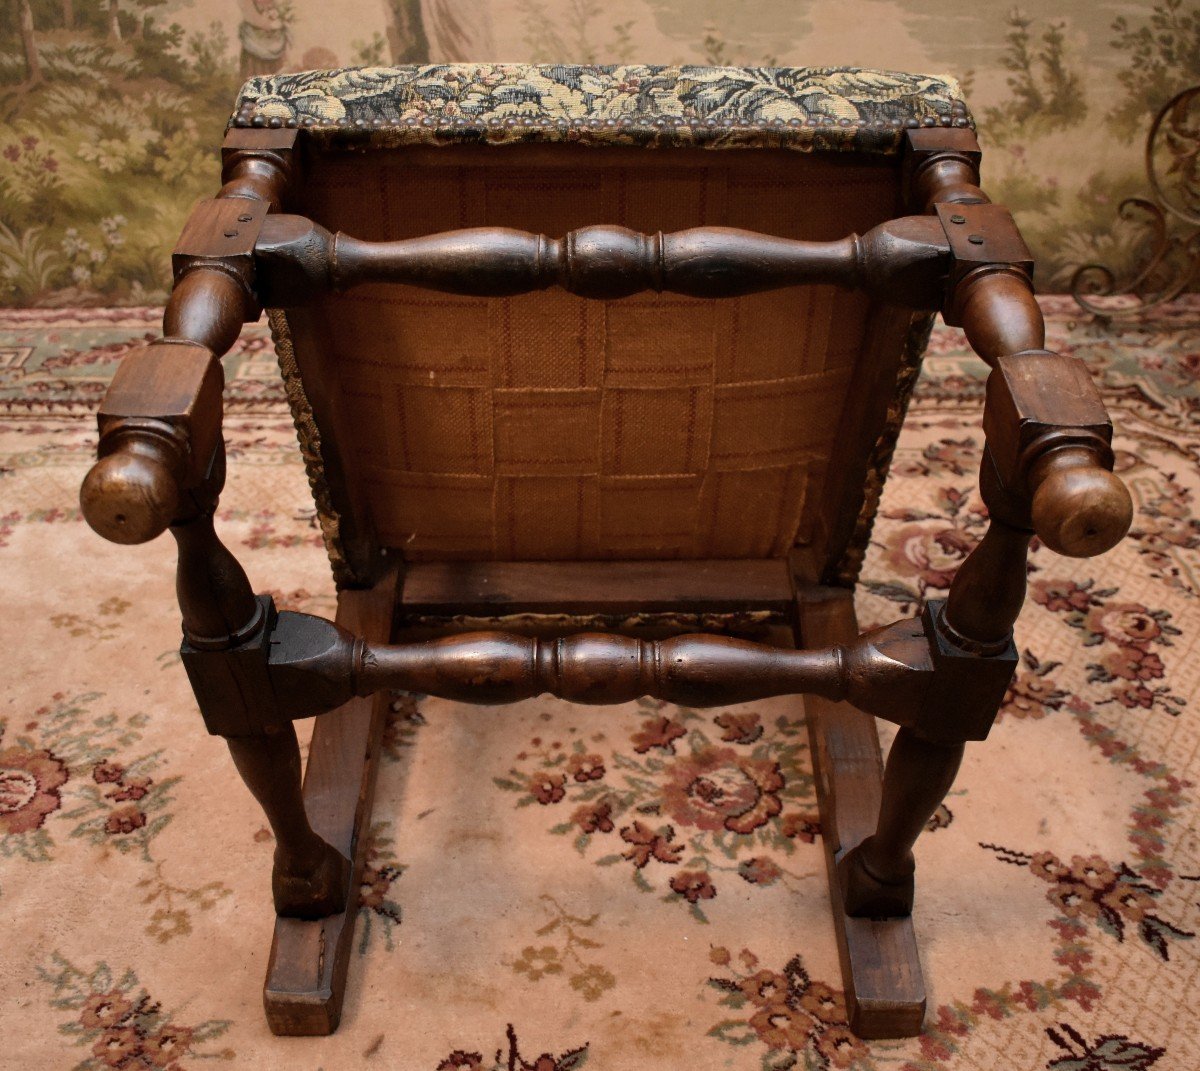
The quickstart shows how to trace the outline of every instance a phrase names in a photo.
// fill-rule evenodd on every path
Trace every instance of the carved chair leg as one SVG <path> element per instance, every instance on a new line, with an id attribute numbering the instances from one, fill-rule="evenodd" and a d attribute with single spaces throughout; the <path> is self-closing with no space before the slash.
<path id="1" fill-rule="evenodd" d="M 910 914 L 913 906 L 915 865 L 912 848 L 925 825 L 952 786 L 964 752 L 964 743 L 944 745 L 925 740 L 910 729 L 900 728 L 888 756 L 882 788 L 881 808 L 876 831 L 842 859 L 838 871 L 846 913 L 854 917 L 891 918 Z"/>
<path id="2" fill-rule="evenodd" d="M 1016 662 L 1011 645 L 1012 628 L 1022 606 L 1026 585 L 1026 557 L 1031 534 L 1022 507 L 997 481 L 991 456 L 986 451 L 981 468 L 981 492 L 992 516 L 987 533 L 958 570 L 936 624 L 940 644 L 954 653 L 959 675 L 931 691 L 932 715 L 938 714 L 938 692 L 958 702 L 967 697 L 987 728 L 996 714 Z M 964 752 L 963 726 L 950 719 L 932 717 L 925 724 L 944 723 L 944 732 L 921 735 L 908 728 L 899 729 L 886 764 L 877 831 L 844 856 L 837 869 L 847 914 L 857 917 L 885 918 L 909 915 L 913 905 L 915 864 L 912 849 L 923 828 L 952 785 Z"/>
<path id="3" fill-rule="evenodd" d="M 214 533 L 213 514 L 224 479 L 224 450 L 219 446 L 206 484 L 194 495 L 189 512 L 170 527 L 178 546 L 177 593 L 183 620 L 184 662 L 197 694 L 214 690 L 221 694 L 223 724 L 208 729 L 225 737 L 237 769 L 264 811 L 277 842 L 272 883 L 276 912 L 281 916 L 312 919 L 343 911 L 347 901 L 350 861 L 312 830 L 303 804 L 300 755 L 295 730 L 290 722 L 263 725 L 263 705 L 270 697 L 255 691 L 254 682 L 238 672 L 237 652 L 268 637 L 272 616 L 255 596 L 239 562 Z"/>
<path id="4" fill-rule="evenodd" d="M 277 841 L 271 887 L 278 916 L 313 919 L 341 912 L 345 907 L 350 866 L 349 860 L 313 831 L 306 813 L 301 792 L 301 761 L 295 728 L 290 723 L 267 729 L 261 736 L 227 738 L 230 753 L 243 780 L 263 809 Z"/>

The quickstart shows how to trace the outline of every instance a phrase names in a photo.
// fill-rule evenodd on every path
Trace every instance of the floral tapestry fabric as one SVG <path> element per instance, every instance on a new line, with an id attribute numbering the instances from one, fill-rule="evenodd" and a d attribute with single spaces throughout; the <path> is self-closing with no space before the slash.
<path id="1" fill-rule="evenodd" d="M 850 68 L 812 68 L 478 64 L 356 68 L 256 77 L 243 86 L 231 120 L 233 126 L 299 126 L 322 136 L 355 136 L 382 145 L 542 142 L 569 142 L 594 145 L 699 146 L 714 148 L 780 147 L 790 149 L 894 153 L 901 147 L 904 128 L 924 125 L 967 126 L 972 124 L 956 80 L 950 77 Z"/>
<path id="2" fill-rule="evenodd" d="M 1198 302 L 1117 329 L 1083 321 L 1064 299 L 1045 299 L 1051 347 L 1087 361 L 1117 423 L 1116 460 L 1138 507 L 1129 540 L 1101 559 L 1070 561 L 1035 545 L 1016 641 L 1022 660 L 990 739 L 969 748 L 961 775 L 919 843 L 915 924 L 930 1003 L 923 1037 L 866 1042 L 850 1034 L 827 895 L 821 824 L 801 704 L 785 698 L 704 711 L 648 701 L 616 707 L 575 707 L 549 699 L 482 709 L 416 695 L 392 696 L 359 898 L 345 1019 L 332 1038 L 274 1039 L 262 1018 L 261 989 L 271 934 L 271 835 L 220 740 L 205 734 L 177 656 L 173 546 L 165 538 L 135 549 L 106 544 L 88 531 L 76 508 L 77 487 L 95 452 L 94 410 L 117 361 L 158 331 L 158 309 L 20 310 L 0 315 L 0 572 L 8 594 L 0 632 L 9 670 L 0 718 L 0 910 L 6 923 L 0 969 L 1 1066 L 42 1071 L 303 1067 L 467 1071 L 718 1068 L 740 1071 L 1191 1071 L 1199 1065 L 1200 851 L 1196 836 L 1200 609 Z M 938 596 L 986 527 L 977 489 L 984 373 L 957 331 L 935 328 L 867 550 L 857 602 L 864 628 L 911 614 L 922 598 Z M 226 423 L 231 473 L 216 524 L 257 587 L 282 606 L 332 616 L 336 598 L 266 325 L 250 326 L 227 360 Z"/>

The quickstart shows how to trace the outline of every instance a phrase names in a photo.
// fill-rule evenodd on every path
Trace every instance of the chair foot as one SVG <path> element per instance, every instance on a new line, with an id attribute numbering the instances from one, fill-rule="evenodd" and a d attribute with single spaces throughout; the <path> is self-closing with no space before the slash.
<path id="1" fill-rule="evenodd" d="M 328 906 L 314 918 L 287 917 L 281 910 L 276 920 L 263 996 L 268 1025 L 276 1036 L 322 1036 L 335 1031 L 341 1018 L 357 916 L 359 884 L 366 859 L 372 802 L 389 696 L 383 693 L 352 700 L 341 708 L 316 718 L 310 743 L 304 789 L 315 829 L 331 852 L 323 862 L 333 871 L 345 866 L 344 876 L 327 884 L 346 894 L 344 909 Z M 338 624 L 374 642 L 390 640 L 398 585 L 397 569 L 391 568 L 371 589 L 348 589 L 339 593 Z"/>
<path id="2" fill-rule="evenodd" d="M 926 999 L 912 917 L 899 917 L 879 921 L 870 917 L 856 917 L 845 910 L 839 865 L 853 855 L 847 850 L 874 833 L 880 803 L 883 766 L 875 720 L 847 704 L 806 695 L 803 702 L 807 718 L 822 825 L 822 841 L 828 869 L 830 898 L 850 1028 L 862 1040 L 911 1037 L 920 1033 L 925 1013 Z M 859 633 L 854 614 L 852 593 L 848 589 L 810 588 L 798 595 L 797 606 L 801 637 L 807 646 L 852 641 Z"/>
<path id="3" fill-rule="evenodd" d="M 851 917 L 876 919 L 901 918 L 911 915 L 914 899 L 914 868 L 906 875 L 894 880 L 886 881 L 873 874 L 866 863 L 865 855 L 869 853 L 873 837 L 869 837 L 839 861 L 837 872 L 845 913 Z"/>
<path id="4" fill-rule="evenodd" d="M 314 920 L 345 911 L 349 890 L 351 863 L 343 854 L 325 842 L 316 864 L 305 870 L 283 870 L 279 864 L 278 855 L 272 875 L 272 890 L 276 914 L 282 917 Z"/>

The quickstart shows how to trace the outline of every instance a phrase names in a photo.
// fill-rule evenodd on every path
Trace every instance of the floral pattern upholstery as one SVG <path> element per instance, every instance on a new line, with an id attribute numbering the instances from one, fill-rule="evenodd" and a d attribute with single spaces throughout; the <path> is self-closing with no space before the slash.
<path id="1" fill-rule="evenodd" d="M 420 144 L 551 142 L 659 147 L 764 148 L 896 153 L 905 127 L 973 124 L 957 82 L 951 77 L 848 68 L 530 65 L 524 64 L 440 64 L 416 66 L 350 68 L 255 77 L 243 86 L 230 124 L 234 126 L 300 126 L 324 137 L 347 136 L 389 146 Z"/>

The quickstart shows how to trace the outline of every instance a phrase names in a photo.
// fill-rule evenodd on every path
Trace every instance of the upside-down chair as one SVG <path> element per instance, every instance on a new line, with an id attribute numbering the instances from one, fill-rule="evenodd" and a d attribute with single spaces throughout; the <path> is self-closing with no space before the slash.
<path id="1" fill-rule="evenodd" d="M 1130 525 L 1130 496 L 1112 472 L 1111 423 L 1081 361 L 1046 351 L 1029 254 L 1008 212 L 981 192 L 973 121 L 952 79 L 847 69 L 538 66 L 467 64 L 313 72 L 254 78 L 244 86 L 222 146 L 224 186 L 190 214 L 176 249 L 163 337 L 124 358 L 99 413 L 99 459 L 81 489 L 85 518 L 106 539 L 137 544 L 169 530 L 178 543 L 184 663 L 208 732 L 221 735 L 277 838 L 272 886 L 278 921 L 264 996 L 276 1033 L 329 1033 L 339 1022 L 387 689 L 493 704 L 549 693 L 574 702 L 613 704 L 647 695 L 700 707 L 804 693 L 851 1027 L 863 1038 L 919 1032 L 925 999 L 911 923 L 915 840 L 953 782 L 966 741 L 986 738 L 1017 662 L 1011 632 L 1022 603 L 1030 537 L 1073 557 L 1110 549 Z M 991 524 L 942 599 L 930 599 L 914 617 L 859 635 L 852 602 L 857 575 L 933 315 L 939 310 L 989 366 L 980 487 Z M 285 610 L 254 591 L 212 524 L 224 477 L 221 356 L 266 308 L 340 598 L 336 622 Z M 318 715 L 303 781 L 293 720 Z M 900 726 L 884 770 L 872 715 Z M 746 622 L 776 624 L 774 642 L 745 638 Z"/>

